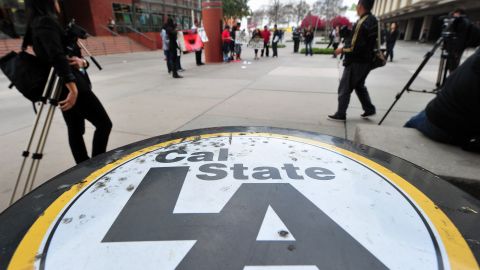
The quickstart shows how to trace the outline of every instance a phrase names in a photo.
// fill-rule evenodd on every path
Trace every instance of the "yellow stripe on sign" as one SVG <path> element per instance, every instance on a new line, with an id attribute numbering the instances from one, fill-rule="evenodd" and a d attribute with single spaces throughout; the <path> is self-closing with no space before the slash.
<path id="1" fill-rule="evenodd" d="M 445 248 L 451 270 L 479 270 L 479 266 L 465 240 L 457 228 L 441 209 L 436 206 L 434 202 L 409 182 L 390 170 L 375 162 L 355 153 L 323 142 L 291 136 L 268 133 L 237 133 L 220 133 L 189 137 L 183 140 L 178 139 L 151 146 L 128 155 L 94 172 L 83 181 L 73 186 L 53 202 L 35 222 L 28 231 L 18 246 L 9 265 L 8 270 L 31 270 L 35 269 L 36 258 L 44 240 L 52 226 L 64 210 L 79 193 L 105 174 L 127 162 L 140 156 L 164 147 L 184 142 L 217 137 L 241 136 L 264 137 L 289 140 L 321 147 L 346 156 L 381 174 L 394 184 L 413 200 L 416 204 L 423 211 L 438 233 Z"/>

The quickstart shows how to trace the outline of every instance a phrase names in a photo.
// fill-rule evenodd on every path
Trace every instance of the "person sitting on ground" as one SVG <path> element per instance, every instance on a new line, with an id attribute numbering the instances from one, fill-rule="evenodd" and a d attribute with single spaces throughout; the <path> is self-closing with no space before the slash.
<path id="1" fill-rule="evenodd" d="M 460 146 L 466 150 L 480 152 L 480 50 L 478 50 L 468 59 L 454 72 L 448 77 L 443 87 L 436 97 L 427 105 L 426 109 L 415 116 L 406 123 L 404 127 L 417 129 L 430 139 L 440 142 Z"/>

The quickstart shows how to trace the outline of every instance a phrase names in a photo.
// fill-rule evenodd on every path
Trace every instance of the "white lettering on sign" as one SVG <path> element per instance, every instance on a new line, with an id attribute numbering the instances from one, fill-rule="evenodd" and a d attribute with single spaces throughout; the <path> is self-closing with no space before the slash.
<path id="1" fill-rule="evenodd" d="M 37 268 L 43 263 L 44 269 L 134 269 L 141 265 L 141 269 L 194 269 L 187 266 L 198 264 L 200 269 L 210 263 L 218 266 L 210 269 L 237 269 L 222 266 L 222 260 L 230 260 L 248 270 L 263 269 L 323 269 L 316 263 L 308 261 L 300 263 L 293 259 L 284 265 L 253 263 L 244 260 L 240 251 L 238 258 L 223 258 L 217 255 L 240 250 L 237 246 L 247 245 L 260 252 L 266 243 L 272 247 L 285 244 L 293 254 L 301 254 L 305 259 L 316 256 L 303 253 L 303 243 L 310 243 L 307 236 L 325 238 L 339 236 L 343 241 L 327 243 L 332 247 L 346 243 L 356 243 L 359 254 L 367 254 L 380 263 L 371 269 L 438 269 L 437 253 L 431 235 L 416 209 L 395 187 L 375 172 L 342 155 L 320 147 L 294 141 L 263 137 L 219 137 L 181 143 L 143 155 L 116 168 L 91 185 L 65 212 L 48 242 L 45 238 L 42 250 L 48 246 L 44 261 L 36 263 Z M 355 254 L 346 254 L 337 258 L 333 255 L 330 260 L 347 260 Z M 309 226 L 308 222 L 327 222 L 329 227 Z M 292 211 L 297 203 L 306 206 L 305 211 Z M 214 249 L 216 245 L 223 248 L 213 255 L 204 252 Z M 248 194 L 256 194 L 256 189 L 261 196 L 248 198 Z M 305 219 L 297 225 L 297 216 Z M 215 231 L 224 236 L 217 240 Z M 235 218 L 250 216 L 251 220 Z M 230 237 L 237 240 L 228 242 Z M 178 187 L 178 193 L 172 192 Z M 445 253 L 441 245 L 440 252 Z"/>

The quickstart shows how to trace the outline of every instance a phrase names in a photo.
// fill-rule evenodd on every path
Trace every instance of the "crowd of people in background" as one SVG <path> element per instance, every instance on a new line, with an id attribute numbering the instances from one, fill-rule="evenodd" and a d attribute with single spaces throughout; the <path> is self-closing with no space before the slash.
<path id="1" fill-rule="evenodd" d="M 275 25 L 271 30 L 266 24 L 261 31 L 259 28 L 253 29 L 250 35 L 246 34 L 240 22 L 236 22 L 233 26 L 226 24 L 223 29 L 221 36 L 222 44 L 221 48 L 224 62 L 238 61 L 242 61 L 242 47 L 247 45 L 244 40 L 241 41 L 237 40 L 237 35 L 244 35 L 249 36 L 249 42 L 255 41 L 260 44 L 253 46 L 254 54 L 254 60 L 257 60 L 261 57 L 270 57 L 270 48 L 272 51 L 272 58 L 278 57 L 278 49 L 279 43 L 283 40 L 284 32 Z M 182 52 L 177 39 L 177 26 L 172 19 L 168 19 L 161 31 L 161 35 L 163 42 L 163 49 L 168 71 L 175 78 L 182 78 L 178 72 L 184 71 L 181 65 L 181 58 Z M 313 45 L 315 37 L 315 31 L 311 25 L 302 28 L 292 28 L 293 53 L 299 53 L 302 42 L 304 45 L 304 51 L 305 56 L 313 56 Z M 399 35 L 396 23 L 392 23 L 383 27 L 381 31 L 381 44 L 387 46 L 383 50 L 386 56 L 392 63 L 394 55 L 394 48 Z M 328 36 L 329 40 L 327 48 L 333 47 L 333 52 L 337 50 L 344 40 L 341 33 L 347 26 L 335 25 Z M 195 49 L 196 64 L 199 66 L 204 65 L 202 61 L 202 48 Z M 201 26 L 196 20 L 192 28 L 192 33 L 197 33 L 197 29 Z M 332 53 L 332 58 L 337 58 L 337 53 Z"/>
<path id="2" fill-rule="evenodd" d="M 257 42 L 261 42 L 261 49 L 257 46 L 252 47 L 255 53 L 254 60 L 258 60 L 261 57 L 270 57 L 270 49 L 272 49 L 272 57 L 278 57 L 278 44 L 282 41 L 284 32 L 275 25 L 271 31 L 268 26 L 264 26 L 263 31 L 257 28 L 252 31 L 249 41 L 249 43 L 253 41 Z M 245 36 L 246 35 L 245 30 L 241 30 L 241 24 L 239 23 L 232 27 L 226 25 L 222 33 L 222 50 L 224 62 L 237 61 L 243 60 L 241 58 L 242 46 L 247 45 L 244 40 L 239 42 L 236 38 L 237 33 L 241 33 Z M 258 55 L 259 50 L 261 50 L 260 57 Z"/>

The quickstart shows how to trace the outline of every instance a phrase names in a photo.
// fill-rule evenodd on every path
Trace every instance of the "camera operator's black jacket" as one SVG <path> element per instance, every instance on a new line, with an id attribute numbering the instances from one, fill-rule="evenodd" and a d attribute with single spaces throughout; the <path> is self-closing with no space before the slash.
<path id="1" fill-rule="evenodd" d="M 68 44 L 66 44 L 66 36 L 63 29 L 54 17 L 48 16 L 42 16 L 34 19 L 31 23 L 26 35 L 27 45 L 32 45 L 35 53 L 37 57 L 48 65 L 54 67 L 58 76 L 62 78 L 64 83 L 75 81 L 75 76 L 74 76 L 68 61 L 65 49 Z"/>
<path id="2" fill-rule="evenodd" d="M 468 59 L 448 77 L 443 88 L 436 98 L 429 103 L 426 109 L 428 120 L 438 127 L 446 131 L 458 140 L 460 143 L 471 138 L 480 136 L 480 50 L 476 50 L 478 51 Z"/>
<path id="3" fill-rule="evenodd" d="M 378 22 L 375 16 L 373 16 L 370 12 L 363 15 L 354 26 L 351 34 L 351 38 L 347 39 L 343 52 L 345 55 L 344 65 L 348 65 L 352 63 L 371 63 L 374 58 L 374 52 L 377 41 L 378 31 Z"/>

